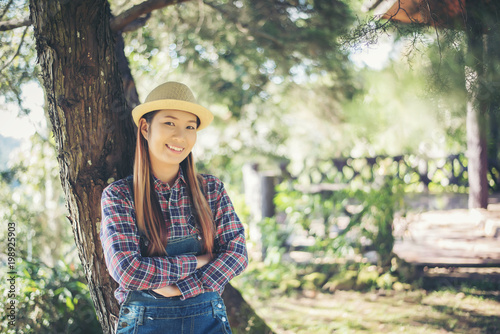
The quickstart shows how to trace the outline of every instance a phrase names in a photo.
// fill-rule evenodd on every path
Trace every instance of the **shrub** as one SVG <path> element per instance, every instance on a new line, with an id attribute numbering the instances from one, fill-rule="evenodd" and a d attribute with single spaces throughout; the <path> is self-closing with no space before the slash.
<path id="1" fill-rule="evenodd" d="M 0 324 L 1 332 L 6 333 L 101 333 L 102 331 L 97 319 L 81 267 L 73 265 L 68 265 L 60 261 L 52 268 L 39 261 L 30 261 L 23 260 L 17 265 L 16 292 L 16 312 L 15 327 L 9 324 L 8 319 L 4 318 Z M 4 289 L 0 300 L 3 310 L 10 301 L 6 292 L 9 289 Z"/>

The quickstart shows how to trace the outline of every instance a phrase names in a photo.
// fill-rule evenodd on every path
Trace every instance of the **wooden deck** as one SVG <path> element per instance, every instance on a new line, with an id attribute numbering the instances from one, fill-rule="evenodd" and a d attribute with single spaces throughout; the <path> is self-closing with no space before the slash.
<path id="1" fill-rule="evenodd" d="M 488 205 L 488 210 L 473 210 L 461 209 L 423 212 L 410 215 L 404 219 L 396 220 L 395 225 L 395 233 L 397 240 L 393 251 L 402 259 L 417 266 L 440 267 L 500 267 L 500 204 L 495 202 Z"/>

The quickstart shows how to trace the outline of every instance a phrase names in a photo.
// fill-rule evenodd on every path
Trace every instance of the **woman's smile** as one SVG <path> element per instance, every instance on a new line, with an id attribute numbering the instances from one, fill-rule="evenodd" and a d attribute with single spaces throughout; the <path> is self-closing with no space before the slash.
<path id="1" fill-rule="evenodd" d="M 167 144 L 166 143 L 167 148 L 168 148 L 172 151 L 176 153 L 183 153 L 181 152 L 185 149 L 180 147 L 179 147 Z"/>

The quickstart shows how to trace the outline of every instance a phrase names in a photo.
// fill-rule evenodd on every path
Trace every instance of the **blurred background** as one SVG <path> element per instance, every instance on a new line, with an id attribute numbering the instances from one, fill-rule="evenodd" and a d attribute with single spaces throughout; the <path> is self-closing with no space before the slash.
<path id="1" fill-rule="evenodd" d="M 499 117 L 499 60 L 493 46 L 484 52 L 485 74 L 481 79 L 488 92 L 479 97 L 489 102 L 482 127 L 488 154 L 486 207 L 469 208 L 467 109 L 472 100 L 468 92 L 470 36 L 459 22 L 465 13 L 461 1 L 430 2 L 426 12 L 418 1 L 408 1 L 404 11 L 394 11 L 403 1 L 231 1 L 197 1 L 164 7 L 142 17 L 137 27 L 123 32 L 124 49 L 140 100 L 159 83 L 174 80 L 189 85 L 200 102 L 216 115 L 212 126 L 200 132 L 194 152 L 199 172 L 217 175 L 224 183 L 246 228 L 251 260 L 248 270 L 232 283 L 275 333 L 500 333 L 500 297 L 498 293 L 500 272 Z M 56 148 L 40 79 L 32 27 L 24 24 L 9 30 L 2 25 L 0 36 L 0 209 L 2 241 L 7 239 L 7 222 L 16 222 L 19 322 L 23 333 L 100 333 L 99 327 L 76 248 L 60 182 Z M 0 21 L 5 22 L 30 16 L 27 0 L 1 0 Z M 498 17 L 484 13 L 485 34 L 497 40 Z M 143 1 L 109 0 L 114 16 Z M 1 304 L 7 306 L 7 289 L 3 289 Z M 8 331 L 7 318 L 3 318 L 0 329 Z M 1 262 L 8 262 L 3 248 Z"/>

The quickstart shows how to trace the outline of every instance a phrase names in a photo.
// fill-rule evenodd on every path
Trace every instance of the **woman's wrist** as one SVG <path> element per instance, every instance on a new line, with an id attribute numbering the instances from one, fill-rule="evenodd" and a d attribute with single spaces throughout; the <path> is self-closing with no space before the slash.
<path id="1" fill-rule="evenodd" d="M 211 260 L 211 256 L 207 254 L 206 254 L 195 257 L 197 258 L 197 264 L 196 269 L 198 269 L 208 264 Z"/>
<path id="2" fill-rule="evenodd" d="M 170 285 L 158 289 L 154 289 L 153 291 L 165 297 L 173 297 L 182 295 L 182 294 L 180 290 L 177 286 L 178 285 Z"/>

